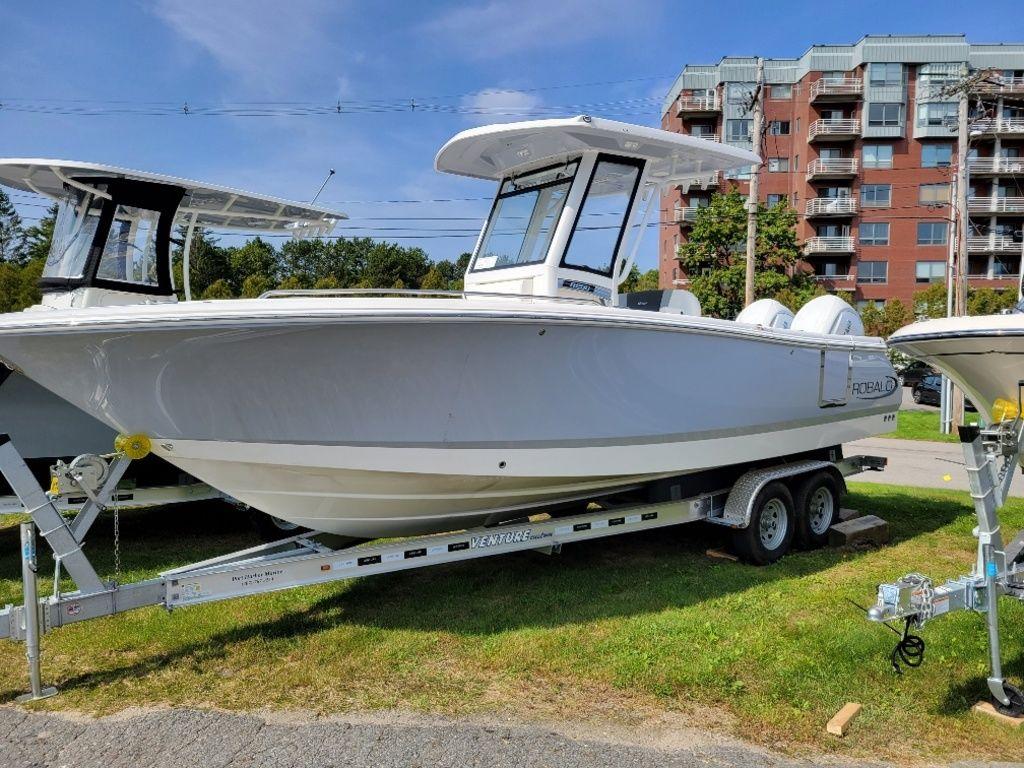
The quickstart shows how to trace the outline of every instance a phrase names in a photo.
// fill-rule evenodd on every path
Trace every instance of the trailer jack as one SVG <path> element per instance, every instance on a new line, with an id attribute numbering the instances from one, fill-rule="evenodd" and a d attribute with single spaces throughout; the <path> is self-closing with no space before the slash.
<path id="1" fill-rule="evenodd" d="M 976 563 L 971 573 L 937 586 L 927 577 L 917 573 L 908 574 L 896 582 L 879 585 L 876 605 L 868 611 L 868 618 L 875 622 L 904 621 L 902 639 L 893 652 L 893 665 L 899 671 L 900 662 L 912 667 L 918 666 L 923 658 L 924 644 L 911 630 L 920 630 L 930 619 L 957 611 L 973 611 L 985 617 L 989 643 L 990 669 L 987 683 L 996 711 L 1012 717 L 1024 718 L 1024 693 L 1005 679 L 1002 669 L 998 608 L 1000 596 L 1005 596 L 1024 601 L 1024 531 L 1004 547 L 998 513 L 1005 503 L 1024 442 L 1024 422 L 1019 415 L 985 430 L 975 426 L 960 426 L 959 430 L 978 526 L 973 530 L 978 542 Z"/>

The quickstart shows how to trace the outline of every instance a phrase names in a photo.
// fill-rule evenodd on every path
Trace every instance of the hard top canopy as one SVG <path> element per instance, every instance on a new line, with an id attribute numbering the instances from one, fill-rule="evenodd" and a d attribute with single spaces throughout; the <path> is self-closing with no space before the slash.
<path id="1" fill-rule="evenodd" d="M 210 184 L 157 174 L 86 162 L 31 158 L 0 159 L 0 184 L 46 196 L 58 200 L 64 197 L 66 185 L 80 189 L 90 186 L 90 180 L 119 179 L 167 185 L 184 190 L 184 196 L 176 213 L 176 223 L 188 225 L 194 221 L 195 226 L 271 232 L 280 231 L 295 234 L 310 232 L 328 233 L 337 221 L 347 218 L 344 214 L 324 208 Z"/>
<path id="2" fill-rule="evenodd" d="M 690 182 L 714 172 L 760 164 L 760 158 L 752 152 L 731 146 L 668 131 L 586 116 L 577 117 L 529 121 L 480 127 L 461 132 L 446 143 L 435 157 L 435 168 L 439 171 L 483 179 L 497 180 L 546 163 L 559 162 L 567 157 L 589 150 L 641 158 L 649 162 L 648 181 L 662 186 Z"/>

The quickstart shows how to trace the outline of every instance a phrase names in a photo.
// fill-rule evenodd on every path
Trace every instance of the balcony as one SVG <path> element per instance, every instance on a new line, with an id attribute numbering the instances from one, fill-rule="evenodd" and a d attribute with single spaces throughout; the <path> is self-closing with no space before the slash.
<path id="1" fill-rule="evenodd" d="M 1024 118 L 987 118 L 974 121 L 970 127 L 971 135 L 989 136 L 1002 135 L 1015 136 L 1024 136 Z"/>
<path id="2" fill-rule="evenodd" d="M 1006 197 L 997 196 L 993 197 L 968 197 L 968 212 L 973 213 L 1003 214 L 1024 215 L 1024 197 Z"/>
<path id="3" fill-rule="evenodd" d="M 715 115 L 721 111 L 720 101 L 717 95 L 710 97 L 704 97 L 681 96 L 677 99 L 676 106 L 676 113 L 678 117 L 691 117 Z"/>
<path id="4" fill-rule="evenodd" d="M 815 254 L 841 253 L 848 254 L 854 252 L 854 238 L 851 236 L 838 236 L 834 237 L 813 237 L 808 239 L 804 245 L 804 254 L 808 255 Z"/>
<path id="5" fill-rule="evenodd" d="M 862 131 L 860 119 L 818 119 L 811 123 L 808 129 L 808 141 L 827 141 L 854 140 L 860 136 Z"/>
<path id="6" fill-rule="evenodd" d="M 998 75 L 993 75 L 984 81 L 979 83 L 975 87 L 975 91 L 979 93 L 998 95 L 1024 95 L 1024 77 L 1018 77 Z"/>
<path id="7" fill-rule="evenodd" d="M 863 91 L 863 81 L 859 78 L 820 78 L 811 85 L 809 96 L 811 102 L 834 101 L 849 101 L 861 99 Z"/>
<path id="8" fill-rule="evenodd" d="M 809 181 L 816 179 L 850 178 L 856 176 L 858 169 L 858 160 L 854 158 L 817 158 L 807 165 L 806 178 Z"/>
<path id="9" fill-rule="evenodd" d="M 970 173 L 977 176 L 988 175 L 1007 175 L 1024 174 L 1024 158 L 998 157 L 978 157 L 967 160 Z"/>
<path id="10" fill-rule="evenodd" d="M 693 133 L 689 134 L 690 136 L 708 141 L 717 142 L 721 142 L 720 135 L 716 132 L 706 132 L 704 133 Z"/>
<path id="11" fill-rule="evenodd" d="M 1024 246 L 1020 241 L 1014 241 L 1011 236 L 991 234 L 982 236 L 970 236 L 967 240 L 968 253 L 1021 253 Z"/>
<path id="12" fill-rule="evenodd" d="M 681 183 L 677 185 L 681 192 L 685 194 L 692 189 L 708 190 L 719 186 L 719 175 L 717 171 L 706 175 L 696 176 L 687 179 L 685 183 Z"/>
<path id="13" fill-rule="evenodd" d="M 851 216 L 857 214 L 857 199 L 850 197 L 839 197 L 837 198 L 812 198 L 806 201 L 804 215 L 808 217 Z"/>
<path id="14" fill-rule="evenodd" d="M 696 221 L 698 212 L 701 208 L 707 206 L 686 206 L 676 205 L 674 211 L 674 219 L 675 223 L 684 226 L 692 226 Z"/>
<path id="15" fill-rule="evenodd" d="M 833 275 L 815 274 L 812 279 L 821 284 L 827 289 L 833 289 L 854 288 L 855 275 L 851 274 L 837 274 Z"/>

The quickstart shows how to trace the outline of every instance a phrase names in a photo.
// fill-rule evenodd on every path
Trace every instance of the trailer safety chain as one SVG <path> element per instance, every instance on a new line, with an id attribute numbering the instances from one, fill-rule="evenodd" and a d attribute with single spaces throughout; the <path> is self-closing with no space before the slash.
<path id="1" fill-rule="evenodd" d="M 925 648 L 925 641 L 920 637 L 909 632 L 915 621 L 910 617 L 904 619 L 904 627 L 902 635 L 893 650 L 890 658 L 894 672 L 898 675 L 903 675 L 902 665 L 911 668 L 917 668 L 923 663 Z"/>

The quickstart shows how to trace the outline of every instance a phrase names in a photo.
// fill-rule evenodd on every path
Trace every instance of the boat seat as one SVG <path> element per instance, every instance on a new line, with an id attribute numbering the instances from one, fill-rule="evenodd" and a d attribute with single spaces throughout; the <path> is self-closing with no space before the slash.
<path id="1" fill-rule="evenodd" d="M 853 307 L 835 295 L 824 295 L 812 299 L 797 312 L 793 319 L 791 326 L 792 330 L 828 335 L 864 336 L 864 328 L 861 318 Z"/>
<path id="2" fill-rule="evenodd" d="M 767 297 L 754 302 L 740 312 L 736 318 L 736 322 L 749 324 L 769 328 L 779 328 L 786 329 L 790 328 L 794 319 L 793 313 L 779 301 Z"/>
<path id="3" fill-rule="evenodd" d="M 633 309 L 700 317 L 702 313 L 699 301 L 695 295 L 689 291 L 678 289 L 662 290 L 658 289 L 621 294 L 617 295 L 617 306 Z"/>

